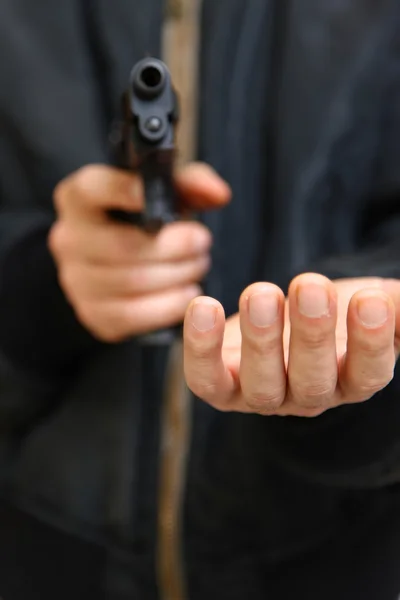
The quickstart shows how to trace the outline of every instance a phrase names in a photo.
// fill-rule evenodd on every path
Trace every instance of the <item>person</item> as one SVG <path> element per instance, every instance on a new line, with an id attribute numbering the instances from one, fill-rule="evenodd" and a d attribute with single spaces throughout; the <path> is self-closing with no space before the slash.
<path id="1" fill-rule="evenodd" d="M 176 175 L 176 185 L 188 206 L 203 210 L 201 220 L 169 224 L 155 237 L 106 217 L 107 209 L 141 210 L 144 200 L 139 177 L 110 166 L 109 131 L 133 64 L 145 55 L 160 56 L 161 1 L 125 2 L 3 0 L 0 10 L 0 199 L 1 496 L 0 525 L 0 595 L 4 600 L 86 598 L 155 600 L 168 597 L 157 576 L 158 470 L 166 348 L 139 348 L 139 335 L 184 322 L 185 375 L 193 396 L 192 429 L 182 512 L 183 567 L 187 599 L 337 599 L 395 600 L 400 593 L 400 420 L 399 379 L 395 367 L 400 341 L 400 12 L 398 2 L 307 1 L 203 0 L 197 160 Z"/>

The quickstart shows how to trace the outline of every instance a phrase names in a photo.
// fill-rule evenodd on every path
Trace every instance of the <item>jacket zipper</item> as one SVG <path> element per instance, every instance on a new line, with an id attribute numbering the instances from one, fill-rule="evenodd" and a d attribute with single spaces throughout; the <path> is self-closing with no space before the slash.
<path id="1" fill-rule="evenodd" d="M 182 339 L 177 339 L 170 351 L 165 380 L 165 393 L 161 418 L 158 503 L 157 558 L 157 575 L 160 600 L 188 600 L 187 582 L 184 563 L 183 534 L 184 508 L 186 481 L 186 473 L 191 441 L 191 395 L 185 383 L 183 364 L 183 346 Z M 166 11 L 163 34 L 163 57 L 171 72 L 172 78 L 180 99 L 181 111 L 183 118 L 178 128 L 177 141 L 179 163 L 186 163 L 194 158 L 196 145 L 197 87 L 197 61 L 199 53 L 199 41 L 201 0 L 166 0 Z"/>
<path id="2" fill-rule="evenodd" d="M 164 403 L 162 415 L 160 461 L 159 501 L 158 506 L 158 554 L 157 558 L 158 572 L 158 581 L 161 600 L 187 600 L 187 584 L 185 574 L 183 551 L 183 514 L 187 465 L 190 446 L 191 430 L 191 402 L 190 393 L 185 384 L 183 369 L 183 344 L 181 338 L 174 343 L 171 349 L 167 368 Z"/>

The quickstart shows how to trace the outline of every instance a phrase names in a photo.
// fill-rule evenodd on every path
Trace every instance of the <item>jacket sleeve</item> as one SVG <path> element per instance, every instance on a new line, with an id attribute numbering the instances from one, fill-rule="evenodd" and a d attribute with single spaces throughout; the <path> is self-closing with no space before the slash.
<path id="1" fill-rule="evenodd" d="M 100 345 L 77 320 L 73 310 L 66 300 L 58 282 L 56 268 L 47 246 L 47 236 L 54 218 L 50 210 L 27 210 L 18 212 L 4 211 L 0 214 L 0 351 L 4 360 L 16 368 L 37 378 L 54 379 L 67 374 L 86 354 Z"/>
<path id="2" fill-rule="evenodd" d="M 398 191 L 392 193 L 390 197 L 379 196 L 381 218 L 382 212 L 386 213 L 382 221 L 376 223 L 370 235 L 370 240 L 363 245 L 357 253 L 352 254 L 327 257 L 310 265 L 310 271 L 321 273 L 332 279 L 363 277 L 376 277 L 400 279 L 400 185 Z"/>
<path id="3" fill-rule="evenodd" d="M 333 279 L 348 277 L 375 276 L 400 278 L 400 36 L 397 35 L 387 67 L 388 73 L 388 84 L 383 99 L 380 145 L 376 169 L 376 184 L 371 192 L 371 199 L 360 208 L 359 246 L 357 252 L 349 256 L 334 256 L 324 258 L 311 267 Z"/>

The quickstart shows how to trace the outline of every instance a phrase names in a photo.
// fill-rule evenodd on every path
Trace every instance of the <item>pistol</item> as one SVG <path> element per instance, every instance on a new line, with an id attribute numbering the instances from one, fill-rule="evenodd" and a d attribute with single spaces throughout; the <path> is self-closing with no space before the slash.
<path id="1" fill-rule="evenodd" d="M 116 159 L 119 167 L 137 172 L 143 180 L 145 196 L 145 209 L 141 214 L 128 214 L 121 211 L 112 211 L 112 217 L 141 226 L 150 233 L 157 233 L 164 225 L 177 219 L 178 207 L 177 194 L 173 184 L 173 174 L 176 154 L 175 134 L 179 119 L 179 105 L 177 95 L 172 85 L 171 76 L 167 66 L 160 60 L 153 58 L 145 58 L 136 64 L 130 74 L 129 85 L 122 98 L 121 114 L 122 118 L 117 127 L 116 146 Z"/>
<path id="2" fill-rule="evenodd" d="M 173 177 L 176 154 L 176 129 L 179 119 L 179 104 L 176 92 L 172 85 L 171 76 L 167 66 L 160 60 L 153 58 L 145 58 L 137 63 L 131 71 L 128 88 L 122 96 L 121 109 L 121 118 L 117 123 L 111 138 L 115 160 L 120 168 L 134 171 L 140 175 L 144 185 L 145 207 L 142 213 L 130 213 L 114 210 L 109 212 L 112 218 L 141 227 L 148 232 L 155 234 L 165 225 L 178 219 L 179 206 L 177 194 L 173 182 Z M 171 344 L 177 334 L 181 333 L 181 327 L 159 331 L 142 337 L 140 341 L 142 345 L 160 345 Z"/>

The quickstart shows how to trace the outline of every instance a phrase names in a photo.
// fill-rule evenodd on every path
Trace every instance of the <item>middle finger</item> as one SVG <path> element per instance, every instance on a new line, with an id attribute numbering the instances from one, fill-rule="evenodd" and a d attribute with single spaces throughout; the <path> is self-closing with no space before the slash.
<path id="1" fill-rule="evenodd" d="M 337 300 L 334 285 L 323 276 L 311 274 L 306 274 L 297 278 L 292 282 L 289 292 L 289 310 L 291 326 L 288 372 L 289 393 L 291 398 L 295 403 L 303 408 L 312 410 L 325 409 L 332 405 L 337 384 L 338 372 L 335 332 L 337 316 Z"/>

